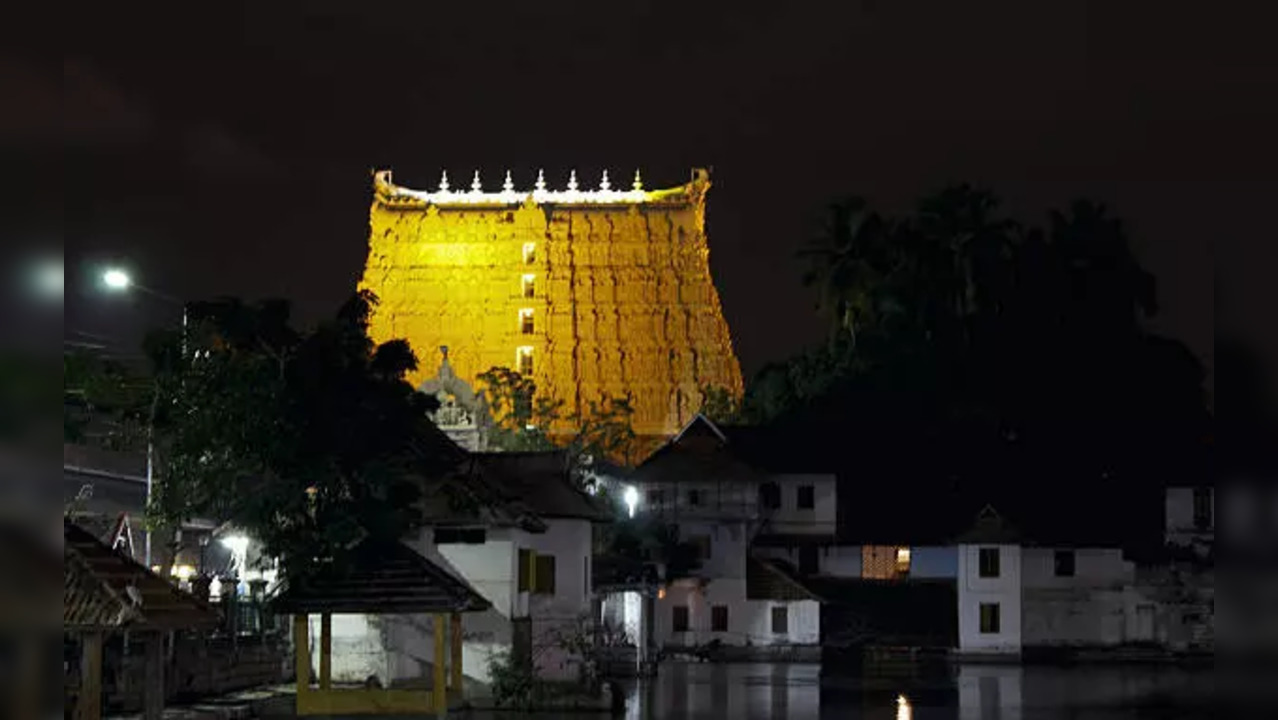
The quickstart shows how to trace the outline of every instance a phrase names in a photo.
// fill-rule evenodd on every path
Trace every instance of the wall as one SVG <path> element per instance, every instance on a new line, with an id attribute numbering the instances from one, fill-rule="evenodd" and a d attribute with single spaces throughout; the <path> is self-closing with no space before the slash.
<path id="1" fill-rule="evenodd" d="M 583 623 L 591 623 L 592 596 L 588 579 L 592 545 L 591 524 L 585 520 L 553 519 L 547 521 L 548 530 L 542 534 L 518 533 L 516 540 L 520 547 L 530 548 L 540 555 L 553 555 L 556 559 L 555 595 L 519 593 L 526 606 L 526 615 L 532 618 L 533 645 L 536 650 L 535 664 L 539 675 L 548 679 L 571 680 L 577 677 L 580 658 L 554 646 L 556 634 L 573 634 L 581 631 Z"/>
<path id="2" fill-rule="evenodd" d="M 837 530 L 837 496 L 835 476 L 826 474 L 777 474 L 769 477 L 769 481 L 776 483 L 781 489 L 781 506 L 770 512 L 767 532 L 783 534 L 812 534 L 833 535 Z M 814 507 L 810 509 L 799 509 L 798 504 L 799 487 L 813 486 L 815 498 Z"/>
<path id="3" fill-rule="evenodd" d="M 693 572 L 699 577 L 744 579 L 748 537 L 748 531 L 744 523 L 722 523 L 685 521 L 678 524 L 679 536 L 684 541 L 701 536 L 710 537 L 710 557 L 702 559 L 701 566 Z"/>
<path id="4" fill-rule="evenodd" d="M 370 217 L 369 252 L 360 288 L 373 291 L 381 300 L 370 321 L 370 337 L 379 342 L 404 337 L 419 351 L 447 345 L 458 376 L 474 386 L 477 375 L 495 366 L 515 367 L 516 347 L 531 346 L 534 357 L 532 379 L 550 399 L 564 401 L 563 417 L 589 411 L 589 401 L 630 394 L 635 406 L 634 429 L 641 436 L 674 434 L 701 407 L 701 387 L 718 386 L 740 396 L 743 381 L 709 268 L 704 216 L 709 180 L 703 174 L 681 188 L 649 194 L 647 202 L 599 204 L 568 202 L 541 205 L 524 196 L 513 202 L 434 204 L 392 185 L 388 174 L 378 174 Z M 534 333 L 522 335 L 518 313 L 522 308 L 533 311 Z M 523 298 L 521 277 L 534 276 L 535 297 Z M 535 246 L 533 261 L 525 262 L 524 243 Z M 416 385 L 424 378 L 421 370 L 408 378 Z"/>
<path id="5" fill-rule="evenodd" d="M 1014 545 L 960 545 L 958 549 L 959 648 L 961 652 L 980 654 L 1018 654 L 1021 650 L 1021 548 Z M 983 547 L 997 547 L 1000 553 L 1000 575 L 995 578 L 983 578 L 979 576 L 979 550 Z M 1000 632 L 989 634 L 980 632 L 980 607 L 981 603 L 997 603 L 1000 607 Z"/>
<path id="6" fill-rule="evenodd" d="M 237 643 L 226 637 L 208 637 L 202 634 L 178 633 L 175 638 L 172 654 L 165 668 L 166 697 L 170 700 L 217 695 L 260 686 L 281 683 L 291 677 L 293 669 L 291 649 L 287 635 L 279 634 L 242 638 Z M 121 635 L 108 637 L 104 666 L 104 699 L 108 707 L 131 713 L 141 708 L 145 678 L 144 648 L 140 642 L 131 646 L 128 655 L 123 656 Z"/>
<path id="7" fill-rule="evenodd" d="M 1022 548 L 1022 575 L 1024 588 L 1063 589 L 1094 588 L 1120 588 L 1131 584 L 1135 579 L 1135 565 L 1125 560 L 1121 549 L 1098 548 L 1059 548 L 1059 550 L 1072 551 L 1075 559 L 1075 572 L 1073 576 L 1055 576 L 1055 559 L 1058 548 Z"/>
<path id="8" fill-rule="evenodd" d="M 922 546 L 911 548 L 911 564 L 909 577 L 913 579 L 956 579 L 958 575 L 958 565 L 959 551 L 957 547 L 951 546 Z"/>
<path id="9" fill-rule="evenodd" d="M 1212 507 L 1211 522 L 1206 530 L 1198 528 L 1194 521 L 1194 501 L 1195 489 L 1191 487 L 1173 487 L 1167 489 L 1165 496 L 1165 516 L 1166 538 L 1169 543 L 1180 545 L 1188 545 L 1197 539 L 1206 539 L 1212 536 L 1215 525 L 1215 514 L 1214 489 Z"/>
<path id="10" fill-rule="evenodd" d="M 703 589 L 696 581 L 680 581 L 666 588 L 666 595 L 656 601 L 656 637 L 662 646 L 693 647 L 717 640 L 726 645 L 812 645 L 820 642 L 820 604 L 815 601 L 788 601 L 746 600 L 745 580 L 721 579 L 708 581 Z M 771 630 L 771 609 L 777 606 L 786 606 L 788 633 L 775 635 Z M 689 631 L 676 633 L 673 629 L 673 607 L 686 604 L 689 609 Z M 728 610 L 728 631 L 712 631 L 712 608 L 717 605 L 727 606 Z"/>
<path id="11" fill-rule="evenodd" d="M 635 513 L 658 512 L 673 520 L 709 521 L 713 520 L 736 521 L 756 518 L 759 514 L 758 490 L 757 483 L 743 479 L 733 479 L 720 482 L 683 482 L 677 483 L 655 482 L 634 484 L 640 498 Z M 689 496 L 694 490 L 700 495 L 700 504 L 692 505 L 689 501 Z M 653 492 L 660 492 L 661 502 L 655 502 Z"/>

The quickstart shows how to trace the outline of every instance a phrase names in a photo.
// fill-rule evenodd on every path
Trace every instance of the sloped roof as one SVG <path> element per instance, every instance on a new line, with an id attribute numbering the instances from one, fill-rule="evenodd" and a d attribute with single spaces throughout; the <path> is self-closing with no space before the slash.
<path id="1" fill-rule="evenodd" d="M 218 613 L 204 602 L 181 590 L 124 554 L 113 550 L 89 532 L 69 520 L 64 520 L 64 626 L 71 628 L 130 628 L 175 629 L 214 625 L 219 622 Z"/>
<path id="2" fill-rule="evenodd" d="M 491 604 L 464 582 L 402 543 L 366 540 L 353 549 L 351 559 L 344 569 L 330 568 L 300 582 L 283 582 L 273 597 L 272 605 L 279 613 L 339 613 L 384 614 L 482 611 L 489 608 Z"/>
<path id="3" fill-rule="evenodd" d="M 698 414 L 679 434 L 646 458 L 635 470 L 631 477 L 636 481 L 650 483 L 718 482 L 758 481 L 764 478 L 759 471 L 737 455 L 722 432 L 711 421 Z"/>
<path id="4" fill-rule="evenodd" d="M 787 569 L 774 560 L 747 556 L 746 581 L 747 599 L 756 600 L 821 600 L 808 586 Z"/>
<path id="5" fill-rule="evenodd" d="M 610 522 L 614 515 L 575 485 L 571 477 L 568 453 L 558 450 L 544 452 L 476 453 L 471 455 L 465 475 L 469 480 L 478 481 L 493 489 L 499 498 L 509 503 L 522 503 L 541 518 L 568 518 L 589 520 L 595 522 Z"/>

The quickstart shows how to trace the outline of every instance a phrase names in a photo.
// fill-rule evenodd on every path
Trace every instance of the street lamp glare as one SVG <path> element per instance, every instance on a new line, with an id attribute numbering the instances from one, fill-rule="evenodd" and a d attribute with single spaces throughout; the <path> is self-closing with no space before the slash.
<path id="1" fill-rule="evenodd" d="M 109 269 L 103 273 L 103 280 L 108 288 L 116 290 L 123 290 L 128 288 L 131 284 L 131 279 L 127 272 L 119 269 Z"/>

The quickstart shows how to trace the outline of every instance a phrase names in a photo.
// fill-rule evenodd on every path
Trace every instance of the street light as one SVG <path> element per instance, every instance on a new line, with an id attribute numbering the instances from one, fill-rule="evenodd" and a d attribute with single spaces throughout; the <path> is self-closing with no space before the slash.
<path id="1" fill-rule="evenodd" d="M 122 292 L 132 289 L 136 289 L 156 298 L 180 305 L 182 309 L 182 327 L 181 348 L 182 356 L 186 357 L 186 348 L 187 310 L 186 303 L 172 296 L 135 283 L 127 270 L 112 267 L 104 270 L 101 277 L 103 283 L 107 289 L 113 292 Z M 153 433 L 158 400 L 158 392 L 153 394 L 151 410 L 147 428 L 146 506 L 149 511 L 153 495 L 154 450 Z M 152 561 L 152 535 L 149 526 L 145 533 L 145 559 L 144 566 L 150 568 Z"/>

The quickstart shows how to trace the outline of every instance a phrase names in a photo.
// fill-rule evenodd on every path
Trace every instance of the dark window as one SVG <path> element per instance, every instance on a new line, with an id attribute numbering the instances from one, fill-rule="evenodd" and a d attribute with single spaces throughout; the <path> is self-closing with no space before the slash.
<path id="1" fill-rule="evenodd" d="M 980 606 L 980 632 L 983 634 L 996 634 L 1000 632 L 1000 605 L 996 603 L 982 603 Z"/>
<path id="2" fill-rule="evenodd" d="M 688 504 L 691 506 L 697 506 L 701 505 L 701 491 L 693 489 L 688 491 Z"/>
<path id="3" fill-rule="evenodd" d="M 1074 550 L 1056 550 L 1054 556 L 1054 568 L 1055 576 L 1060 577 L 1074 577 L 1076 568 L 1076 556 Z"/>
<path id="4" fill-rule="evenodd" d="M 672 632 L 685 632 L 689 630 L 689 609 L 687 605 L 677 605 L 672 607 Z"/>
<path id="5" fill-rule="evenodd" d="M 819 561 L 818 548 L 815 546 L 804 546 L 799 549 L 799 569 L 800 573 L 809 575 L 816 574 L 819 570 Z"/>
<path id="6" fill-rule="evenodd" d="M 1210 488 L 1201 487 L 1193 489 L 1193 521 L 1196 529 L 1204 530 L 1212 527 L 1213 505 L 1212 492 Z"/>
<path id="7" fill-rule="evenodd" d="M 517 590 L 521 592 L 531 591 L 532 587 L 532 581 L 534 556 L 531 550 L 521 548 L 518 552 L 518 575 Z"/>
<path id="8" fill-rule="evenodd" d="M 813 486 L 799 486 L 797 496 L 797 507 L 800 509 L 813 509 L 815 506 L 815 492 Z"/>
<path id="9" fill-rule="evenodd" d="M 534 325 L 533 314 L 530 312 L 520 313 L 520 319 L 521 333 L 527 335 L 534 334 Z"/>
<path id="10" fill-rule="evenodd" d="M 996 578 L 1000 576 L 1000 553 L 999 548 L 979 548 L 979 576 L 983 578 Z"/>
<path id="11" fill-rule="evenodd" d="M 532 668 L 532 626 L 530 618 L 513 618 L 511 622 L 512 626 L 512 661 L 517 667 Z"/>
<path id="12" fill-rule="evenodd" d="M 531 276 L 526 276 L 522 282 L 522 290 L 524 298 L 535 298 L 535 279 Z"/>
<path id="13" fill-rule="evenodd" d="M 436 545 L 453 544 L 482 544 L 486 542 L 486 530 L 482 528 L 436 528 L 434 532 L 434 541 Z"/>
<path id="14" fill-rule="evenodd" d="M 781 495 L 779 486 L 776 483 L 768 482 L 760 486 L 759 493 L 760 504 L 767 509 L 778 509 L 781 505 Z"/>
<path id="15" fill-rule="evenodd" d="M 712 606 L 711 621 L 712 619 L 712 631 L 717 632 L 724 632 L 728 631 L 728 607 L 720 605 Z"/>
<path id="16" fill-rule="evenodd" d="M 771 629 L 773 634 L 788 634 L 788 609 L 784 606 L 776 606 L 771 609 Z"/>
<path id="17" fill-rule="evenodd" d="M 535 593 L 540 594 L 554 594 L 556 587 L 556 572 L 555 557 L 550 555 L 539 555 L 535 556 L 536 564 L 534 577 L 535 581 Z"/>

